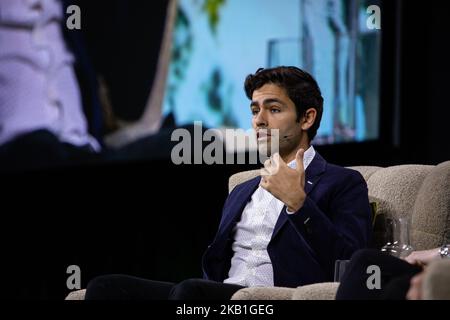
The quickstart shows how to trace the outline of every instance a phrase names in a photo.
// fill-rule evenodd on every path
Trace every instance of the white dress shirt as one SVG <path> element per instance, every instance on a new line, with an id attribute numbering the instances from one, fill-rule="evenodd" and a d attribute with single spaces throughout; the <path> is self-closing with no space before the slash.
<path id="1" fill-rule="evenodd" d="M 267 251 L 267 247 L 273 233 L 275 225 L 285 204 L 279 200 L 266 190 L 259 186 L 254 193 L 244 209 L 240 220 L 233 229 L 234 241 L 232 245 L 232 249 L 234 253 L 231 262 L 231 267 L 229 271 L 228 278 L 224 280 L 224 283 L 231 283 L 249 287 L 258 286 L 274 286 L 272 263 Z M 311 146 L 305 151 L 303 161 L 305 170 L 311 162 L 315 155 L 315 149 Z M 292 168 L 296 167 L 295 159 L 288 164 Z"/>
<path id="2" fill-rule="evenodd" d="M 82 111 L 82 103 L 76 77 L 73 68 L 74 58 L 66 47 L 62 33 L 61 27 L 64 17 L 60 1 L 54 0 L 0 0 L 0 145 L 13 139 L 19 135 L 40 129 L 47 129 L 56 135 L 60 141 L 70 143 L 74 145 L 90 145 L 95 150 L 99 150 L 99 145 L 95 139 L 88 134 L 86 120 Z"/>

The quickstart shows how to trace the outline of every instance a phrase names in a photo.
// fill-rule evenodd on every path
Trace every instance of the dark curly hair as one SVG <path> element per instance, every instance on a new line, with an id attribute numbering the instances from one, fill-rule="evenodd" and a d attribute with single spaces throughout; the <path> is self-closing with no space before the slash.
<path id="1" fill-rule="evenodd" d="M 288 66 L 281 66 L 268 69 L 260 68 L 253 74 L 248 75 L 245 80 L 244 88 L 247 97 L 251 100 L 254 91 L 269 83 L 277 85 L 285 90 L 288 96 L 296 106 L 297 122 L 303 116 L 308 108 L 313 108 L 317 111 L 317 115 L 313 124 L 307 131 L 309 142 L 315 137 L 320 124 L 323 111 L 323 98 L 319 87 L 315 79 L 308 73 L 296 67 Z"/>

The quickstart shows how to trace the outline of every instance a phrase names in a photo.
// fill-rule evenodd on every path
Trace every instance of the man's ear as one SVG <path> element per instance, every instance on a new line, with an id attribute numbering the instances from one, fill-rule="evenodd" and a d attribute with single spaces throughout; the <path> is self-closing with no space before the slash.
<path id="1" fill-rule="evenodd" d="M 301 121 L 301 126 L 302 130 L 307 130 L 314 124 L 317 114 L 317 113 L 316 109 L 312 108 L 308 108 L 310 109 L 307 109 Z"/>

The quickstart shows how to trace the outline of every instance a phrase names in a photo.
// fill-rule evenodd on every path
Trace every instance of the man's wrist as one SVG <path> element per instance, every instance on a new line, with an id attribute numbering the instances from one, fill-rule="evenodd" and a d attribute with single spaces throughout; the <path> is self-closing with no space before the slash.
<path id="1" fill-rule="evenodd" d="M 305 199 L 304 201 L 304 199 L 296 203 L 292 203 L 287 205 L 287 212 L 290 214 L 294 213 L 301 209 L 303 207 Z"/>

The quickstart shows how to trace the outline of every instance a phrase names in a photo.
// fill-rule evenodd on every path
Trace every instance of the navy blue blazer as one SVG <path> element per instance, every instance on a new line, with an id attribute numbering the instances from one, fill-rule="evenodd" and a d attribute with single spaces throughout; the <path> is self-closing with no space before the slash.
<path id="1" fill-rule="evenodd" d="M 315 156 L 305 172 L 305 191 L 307 196 L 302 208 L 292 215 L 288 215 L 284 206 L 277 221 L 270 241 L 267 250 L 272 263 L 275 286 L 295 287 L 313 283 L 333 281 L 335 259 L 349 259 L 356 250 L 367 247 L 372 236 L 371 212 L 368 197 L 368 191 L 366 183 L 361 174 L 357 171 L 327 163 L 317 152 Z M 256 177 L 235 187 L 228 197 L 224 205 L 221 221 L 215 238 L 204 254 L 202 261 L 204 278 L 220 282 L 227 278 L 233 254 L 231 246 L 233 242 L 233 228 L 240 219 L 244 208 L 259 185 L 260 177 Z"/>

